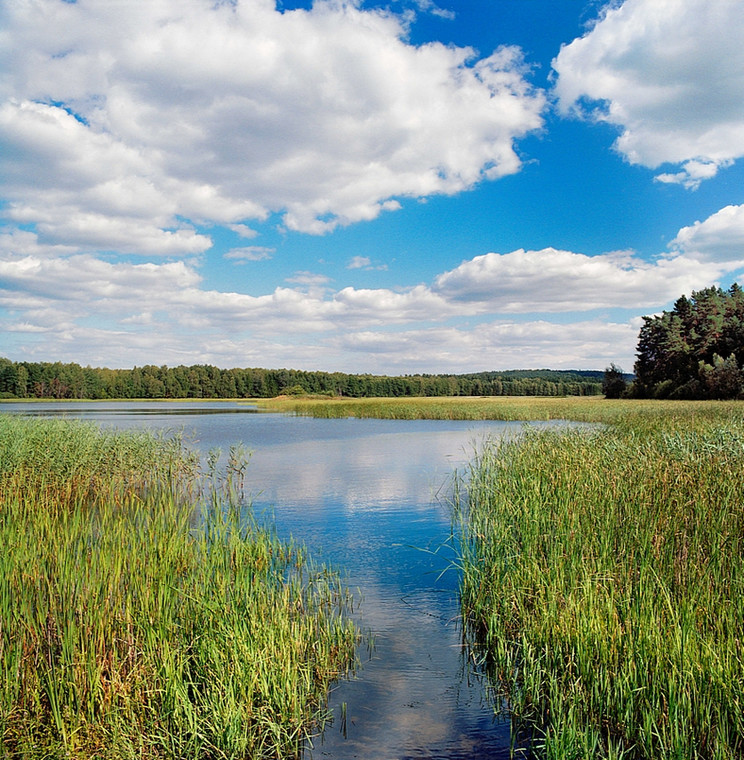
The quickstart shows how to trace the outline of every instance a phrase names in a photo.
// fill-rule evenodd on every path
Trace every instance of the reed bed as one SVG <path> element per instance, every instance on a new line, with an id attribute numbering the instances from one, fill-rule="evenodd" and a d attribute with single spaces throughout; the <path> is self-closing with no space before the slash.
<path id="1" fill-rule="evenodd" d="M 327 418 L 349 417 L 395 419 L 434 419 L 528 421 L 565 419 L 577 421 L 613 424 L 626 420 L 635 420 L 642 426 L 653 424 L 668 424 L 690 420 L 715 420 L 725 418 L 744 420 L 744 409 L 742 404 L 735 402 L 685 402 L 658 400 L 607 400 L 599 396 L 585 397 L 549 397 L 499 396 L 495 397 L 413 397 L 349 399 L 345 398 L 304 398 L 284 397 L 256 402 L 261 409 L 300 415 Z"/>
<path id="2" fill-rule="evenodd" d="M 347 596 L 334 573 L 310 565 L 301 547 L 285 542 L 241 516 L 235 479 L 228 473 L 206 486 L 195 478 L 195 462 L 178 441 L 164 441 L 143 433 L 106 433 L 82 423 L 0 417 L 0 660 L 0 756 L 11 758 L 278 758 L 299 756 L 304 741 L 319 727 L 329 683 L 352 664 L 357 632 L 345 612 Z"/>
<path id="3" fill-rule="evenodd" d="M 744 756 L 744 505 L 742 501 L 744 434 L 741 406 L 685 404 L 669 407 L 631 405 L 613 425 L 588 432 L 527 432 L 519 440 L 488 444 L 472 462 L 459 514 L 462 521 L 462 604 L 469 631 L 516 720 L 532 734 L 530 751 L 538 758 L 736 758 Z"/>
<path id="4" fill-rule="evenodd" d="M 345 398 L 304 398 L 280 397 L 273 400 L 256 402 L 261 408 L 307 416 L 326 418 L 351 417 L 410 420 L 414 419 L 495 420 L 538 420 L 564 418 L 566 409 L 581 410 L 588 414 L 591 407 L 599 408 L 596 398 L 494 397 L 410 397 L 349 399 Z"/>

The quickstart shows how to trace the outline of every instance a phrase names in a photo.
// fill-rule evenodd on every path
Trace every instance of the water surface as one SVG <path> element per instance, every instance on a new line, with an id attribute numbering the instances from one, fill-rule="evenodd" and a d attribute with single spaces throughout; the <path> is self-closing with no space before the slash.
<path id="1" fill-rule="evenodd" d="M 279 535 L 302 541 L 318 561 L 334 564 L 358 598 L 358 623 L 370 635 L 358 652 L 362 664 L 354 676 L 337 684 L 329 697 L 334 719 L 305 755 L 310 760 L 322 758 L 384 760 L 423 758 L 484 760 L 509 757 L 510 729 L 508 721 L 495 719 L 486 686 L 470 667 L 462 647 L 457 594 L 458 576 L 452 565 L 448 487 L 453 470 L 465 464 L 486 437 L 516 434 L 523 426 L 519 423 L 420 420 L 318 419 L 257 412 L 246 404 L 209 402 L 2 403 L 0 411 L 80 417 L 120 428 L 142 427 L 183 433 L 203 452 L 242 443 L 251 453 L 244 486 L 255 510 L 273 520 Z"/>

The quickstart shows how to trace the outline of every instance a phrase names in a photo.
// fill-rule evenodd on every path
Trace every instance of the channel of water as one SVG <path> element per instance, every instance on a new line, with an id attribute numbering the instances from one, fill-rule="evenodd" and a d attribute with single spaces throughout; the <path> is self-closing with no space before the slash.
<path id="1" fill-rule="evenodd" d="M 321 419 L 262 413 L 235 402 L 82 402 L 2 403 L 0 412 L 77 417 L 120 428 L 141 427 L 182 433 L 203 453 L 218 448 L 225 454 L 231 445 L 242 444 L 250 454 L 244 487 L 255 511 L 272 521 L 281 537 L 292 537 L 305 544 L 316 561 L 337 567 L 357 599 L 355 616 L 367 636 L 359 652 L 360 665 L 354 675 L 337 683 L 328 699 L 334 718 L 306 751 L 306 760 L 363 758 L 367 760 L 496 760 L 509 757 L 510 723 L 507 717 L 495 715 L 488 688 L 463 650 L 457 593 L 458 579 L 451 542 L 451 515 L 448 489 L 454 469 L 464 466 L 485 438 L 516 434 L 524 426 L 520 423 L 415 420 Z"/>

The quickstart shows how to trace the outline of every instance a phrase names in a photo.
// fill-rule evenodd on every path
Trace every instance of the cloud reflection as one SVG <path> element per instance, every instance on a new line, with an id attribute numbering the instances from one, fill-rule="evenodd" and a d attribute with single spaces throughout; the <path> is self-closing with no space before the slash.
<path id="1" fill-rule="evenodd" d="M 450 507 L 441 500 L 454 468 L 465 464 L 487 436 L 512 435 L 522 430 L 522 424 L 442 422 L 420 427 L 404 421 L 376 422 L 368 426 L 349 424 L 347 434 L 336 439 L 291 441 L 255 449 L 249 468 L 248 489 L 263 487 L 256 505 L 273 504 L 277 528 L 306 542 L 312 554 L 343 568 L 349 585 L 362 593 L 359 622 L 371 635 L 374 643 L 369 658 L 361 651 L 362 666 L 355 678 L 337 685 L 329 699 L 336 720 L 308 753 L 311 759 L 329 758 L 385 760 L 392 758 L 507 758 L 509 751 L 509 725 L 495 723 L 484 685 L 470 673 L 463 657 L 455 570 L 444 573 L 453 556 L 446 543 L 450 535 Z"/>

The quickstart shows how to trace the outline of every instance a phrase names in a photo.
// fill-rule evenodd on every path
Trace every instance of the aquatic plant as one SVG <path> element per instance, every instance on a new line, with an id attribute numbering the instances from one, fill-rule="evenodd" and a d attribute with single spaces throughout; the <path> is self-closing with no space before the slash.
<path id="1" fill-rule="evenodd" d="M 528 432 L 519 440 L 488 444 L 472 462 L 460 507 L 461 528 L 462 608 L 473 643 L 517 719 L 532 731 L 532 752 L 543 758 L 731 758 L 744 756 L 744 508 L 741 497 L 741 476 L 744 465 L 744 431 L 740 407 L 671 405 L 661 414 L 637 413 L 638 405 L 627 408 L 635 412 L 593 432 Z"/>
<path id="2" fill-rule="evenodd" d="M 744 405 L 734 402 L 638 400 L 607 400 L 599 396 L 587 397 L 468 397 L 451 397 L 379 398 L 349 399 L 275 399 L 257 402 L 261 409 L 322 418 L 352 417 L 394 419 L 438 419 L 527 421 L 560 419 L 614 424 L 623 420 L 635 419 L 640 425 L 671 424 L 674 420 L 726 418 L 744 420 Z"/>
<path id="3" fill-rule="evenodd" d="M 322 719 L 327 687 L 352 662 L 357 632 L 344 611 L 347 596 L 333 572 L 310 565 L 301 546 L 279 541 L 272 532 L 257 525 L 239 509 L 233 477 L 209 486 L 196 480 L 193 459 L 176 440 L 166 441 L 145 433 L 108 433 L 82 423 L 0 417 L 0 654 L 0 744 L 4 757 L 293 758 Z"/>

